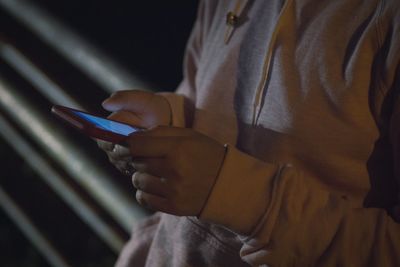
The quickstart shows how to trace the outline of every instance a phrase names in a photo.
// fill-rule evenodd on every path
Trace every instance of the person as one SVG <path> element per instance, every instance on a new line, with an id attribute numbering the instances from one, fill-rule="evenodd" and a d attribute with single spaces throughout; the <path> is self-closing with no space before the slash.
<path id="1" fill-rule="evenodd" d="M 107 143 L 100 144 L 115 165 L 123 171 L 131 165 L 137 170 L 132 176 L 138 202 L 158 212 L 134 228 L 130 239 L 115 266 L 387 266 L 400 266 L 400 216 L 399 212 L 400 150 L 400 2 L 396 0 L 338 0 L 334 1 L 290 0 L 252 1 L 204 0 L 199 3 L 198 15 L 186 51 L 183 80 L 175 93 L 153 93 L 138 91 L 123 91 L 115 93 L 103 103 L 104 108 L 112 112 L 111 118 L 149 128 L 128 138 L 129 149 Z"/>

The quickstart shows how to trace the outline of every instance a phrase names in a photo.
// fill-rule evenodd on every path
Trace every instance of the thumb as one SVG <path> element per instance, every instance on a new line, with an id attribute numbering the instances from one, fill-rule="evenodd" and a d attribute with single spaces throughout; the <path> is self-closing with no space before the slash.
<path id="1" fill-rule="evenodd" d="M 118 91 L 113 94 L 102 103 L 103 108 L 108 111 L 113 112 L 123 110 L 132 112 L 137 113 L 141 113 L 146 110 L 146 106 L 151 100 L 154 96 L 154 93 L 136 90 L 126 90 L 124 91 Z"/>
<path id="2" fill-rule="evenodd" d="M 127 124 L 135 126 L 143 127 L 144 128 L 148 128 L 148 127 L 147 123 L 146 125 L 142 118 L 134 113 L 127 111 L 121 110 L 123 111 L 118 111 L 114 112 L 106 118 L 113 120 L 121 122 Z"/>

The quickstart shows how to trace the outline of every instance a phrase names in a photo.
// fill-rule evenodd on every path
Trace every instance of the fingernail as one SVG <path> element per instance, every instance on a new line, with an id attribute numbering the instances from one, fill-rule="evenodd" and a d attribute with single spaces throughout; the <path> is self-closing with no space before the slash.
<path id="1" fill-rule="evenodd" d="M 137 173 L 134 173 L 132 177 L 132 183 L 135 188 L 139 190 L 140 189 L 139 186 L 140 186 L 137 178 L 135 177 L 137 177 Z"/>
<path id="2" fill-rule="evenodd" d="M 138 190 L 136 192 L 136 198 L 139 204 L 143 206 L 146 206 L 147 204 L 143 198 L 143 196 L 142 191 Z"/>
<path id="3" fill-rule="evenodd" d="M 109 101 L 110 98 L 108 98 L 104 100 L 101 105 L 104 107 L 106 106 L 108 101 Z"/>

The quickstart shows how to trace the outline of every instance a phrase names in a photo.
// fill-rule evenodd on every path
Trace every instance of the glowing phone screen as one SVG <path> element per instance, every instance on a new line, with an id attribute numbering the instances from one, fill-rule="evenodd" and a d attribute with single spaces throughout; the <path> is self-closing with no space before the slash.
<path id="1" fill-rule="evenodd" d="M 116 133 L 122 135 L 127 136 L 132 133 L 140 130 L 140 129 L 130 126 L 126 124 L 120 123 L 95 116 L 77 111 L 74 111 L 75 114 L 88 121 L 95 125 L 96 127 Z"/>

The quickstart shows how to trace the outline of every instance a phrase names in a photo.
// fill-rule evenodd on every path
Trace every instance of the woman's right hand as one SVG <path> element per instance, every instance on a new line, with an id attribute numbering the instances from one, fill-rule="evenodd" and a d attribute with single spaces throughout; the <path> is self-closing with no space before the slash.
<path id="1" fill-rule="evenodd" d="M 144 128 L 151 128 L 157 126 L 166 126 L 171 124 L 172 113 L 168 101 L 163 96 L 154 93 L 135 90 L 128 90 L 124 91 L 119 91 L 113 94 L 103 102 L 103 108 L 113 113 L 108 118 L 125 123 Z M 100 140 L 97 141 L 99 147 L 106 152 L 111 163 L 124 174 L 129 176 L 133 174 L 134 170 L 131 164 L 131 158 L 126 156 L 129 154 L 129 149 L 120 145 Z"/>

